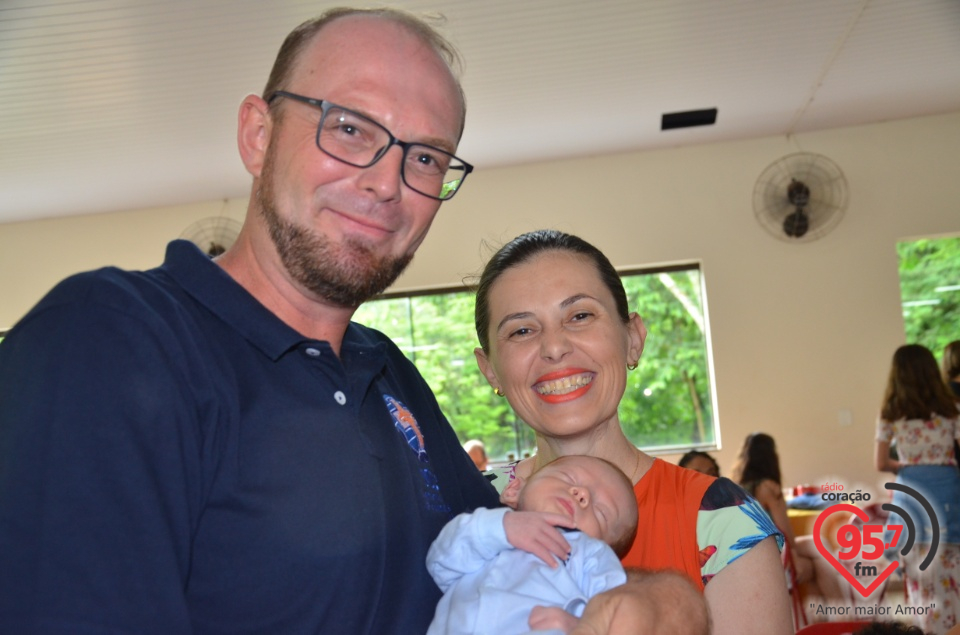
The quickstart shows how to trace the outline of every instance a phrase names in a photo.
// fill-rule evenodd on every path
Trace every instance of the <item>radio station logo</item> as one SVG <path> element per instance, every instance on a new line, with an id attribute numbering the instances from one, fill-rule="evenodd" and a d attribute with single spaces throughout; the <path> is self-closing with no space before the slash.
<path id="1" fill-rule="evenodd" d="M 890 559 L 890 551 L 899 545 L 906 528 L 906 539 L 899 551 L 900 557 L 905 557 L 912 549 L 916 540 L 917 522 L 909 511 L 898 505 L 885 502 L 880 508 L 897 515 L 904 524 L 878 524 L 862 509 L 849 503 L 838 503 L 826 509 L 818 516 L 814 526 L 813 535 L 816 548 L 824 557 L 865 599 L 894 572 L 901 563 L 897 560 L 891 560 L 881 571 L 879 561 L 885 552 Z M 932 530 L 929 552 L 918 568 L 922 571 L 926 570 L 935 557 L 939 543 L 939 525 L 933 507 L 925 497 L 913 488 L 899 483 L 886 483 L 885 488 L 903 493 L 915 499 L 927 514 Z M 837 513 L 851 514 L 851 521 L 840 526 L 833 537 L 839 547 L 836 555 L 824 544 L 821 529 L 826 519 Z M 853 515 L 862 522 L 853 524 Z"/>

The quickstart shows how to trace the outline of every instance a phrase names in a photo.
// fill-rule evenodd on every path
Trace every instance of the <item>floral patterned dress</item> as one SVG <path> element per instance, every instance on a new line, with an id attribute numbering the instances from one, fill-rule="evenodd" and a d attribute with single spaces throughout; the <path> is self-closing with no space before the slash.
<path id="1" fill-rule="evenodd" d="M 917 491 L 933 505 L 939 526 L 939 542 L 935 557 L 921 570 L 931 549 L 932 527 L 928 514 L 910 495 L 894 491 L 893 504 L 906 509 L 916 524 L 916 543 L 905 556 L 898 551 L 903 545 L 897 545 L 893 558 L 902 560 L 908 605 L 925 611 L 914 618 L 918 626 L 931 635 L 941 635 L 960 622 L 960 474 L 954 454 L 953 441 L 960 438 L 960 420 L 934 415 L 927 419 L 903 419 L 892 422 L 878 419 L 876 440 L 888 443 L 895 440 L 899 459 L 903 465 L 895 481 Z M 891 513 L 888 524 L 904 524 L 895 513 Z M 908 538 L 903 534 L 901 542 Z"/>

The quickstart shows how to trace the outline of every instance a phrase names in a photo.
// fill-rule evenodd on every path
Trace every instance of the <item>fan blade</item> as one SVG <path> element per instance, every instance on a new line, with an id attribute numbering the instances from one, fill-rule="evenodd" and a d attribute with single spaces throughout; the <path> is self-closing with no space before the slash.
<path id="1" fill-rule="evenodd" d="M 793 238 L 799 238 L 805 235 L 809 228 L 809 220 L 801 207 L 798 207 L 796 211 L 788 215 L 784 221 L 783 226 L 784 232 L 789 236 Z"/>

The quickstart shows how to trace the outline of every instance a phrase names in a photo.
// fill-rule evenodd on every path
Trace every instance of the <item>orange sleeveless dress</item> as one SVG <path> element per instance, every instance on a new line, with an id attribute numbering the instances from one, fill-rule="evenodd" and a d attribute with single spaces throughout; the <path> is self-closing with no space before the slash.
<path id="1" fill-rule="evenodd" d="M 701 550 L 697 538 L 697 522 L 702 500 L 706 491 L 716 480 L 712 477 L 692 470 L 684 469 L 657 458 L 649 470 L 634 487 L 639 509 L 637 537 L 631 549 L 622 560 L 623 566 L 650 570 L 674 569 L 683 572 L 703 591 L 704 585 L 701 569 L 703 564 Z"/>

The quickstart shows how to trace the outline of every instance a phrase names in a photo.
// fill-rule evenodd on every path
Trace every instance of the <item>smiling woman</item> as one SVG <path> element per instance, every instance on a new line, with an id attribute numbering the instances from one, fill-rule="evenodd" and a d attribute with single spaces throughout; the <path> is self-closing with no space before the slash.
<path id="1" fill-rule="evenodd" d="M 655 453 L 690 447 L 713 448 L 717 437 L 717 424 L 714 417 L 712 380 L 706 336 L 708 325 L 706 317 L 702 276 L 697 263 L 664 267 L 634 268 L 620 272 L 630 307 L 642 307 L 644 320 L 650 330 L 640 367 L 627 374 L 627 384 L 620 408 L 620 421 L 628 438 L 637 446 Z M 438 402 L 462 440 L 482 439 L 493 462 L 521 458 L 535 449 L 533 435 L 504 400 L 496 396 L 476 368 L 472 355 L 476 337 L 473 324 L 474 292 L 461 287 L 423 293 L 387 294 L 360 307 L 353 319 L 388 334 L 418 367 L 437 395 Z M 573 385 L 581 388 L 586 376 L 582 375 L 552 379 L 557 400 L 565 398 L 563 392 Z"/>
<path id="2" fill-rule="evenodd" d="M 629 374 L 638 367 L 648 332 L 638 313 L 631 311 L 622 281 L 608 258 L 597 248 L 579 237 L 552 230 L 541 230 L 520 235 L 500 248 L 485 265 L 476 292 L 475 326 L 480 346 L 475 352 L 479 368 L 492 388 L 503 394 L 520 419 L 536 433 L 536 454 L 493 471 L 493 483 L 503 497 L 512 482 L 529 480 L 556 458 L 582 454 L 607 460 L 629 477 L 638 507 L 638 528 L 635 540 L 622 560 L 624 566 L 645 571 L 678 571 L 704 593 L 717 635 L 754 633 L 767 635 L 792 633 L 785 583 L 777 547 L 783 544 L 781 535 L 756 501 L 728 479 L 716 478 L 660 460 L 637 448 L 625 434 L 618 412 Z M 569 383 L 557 382 L 562 378 L 577 378 Z"/>

